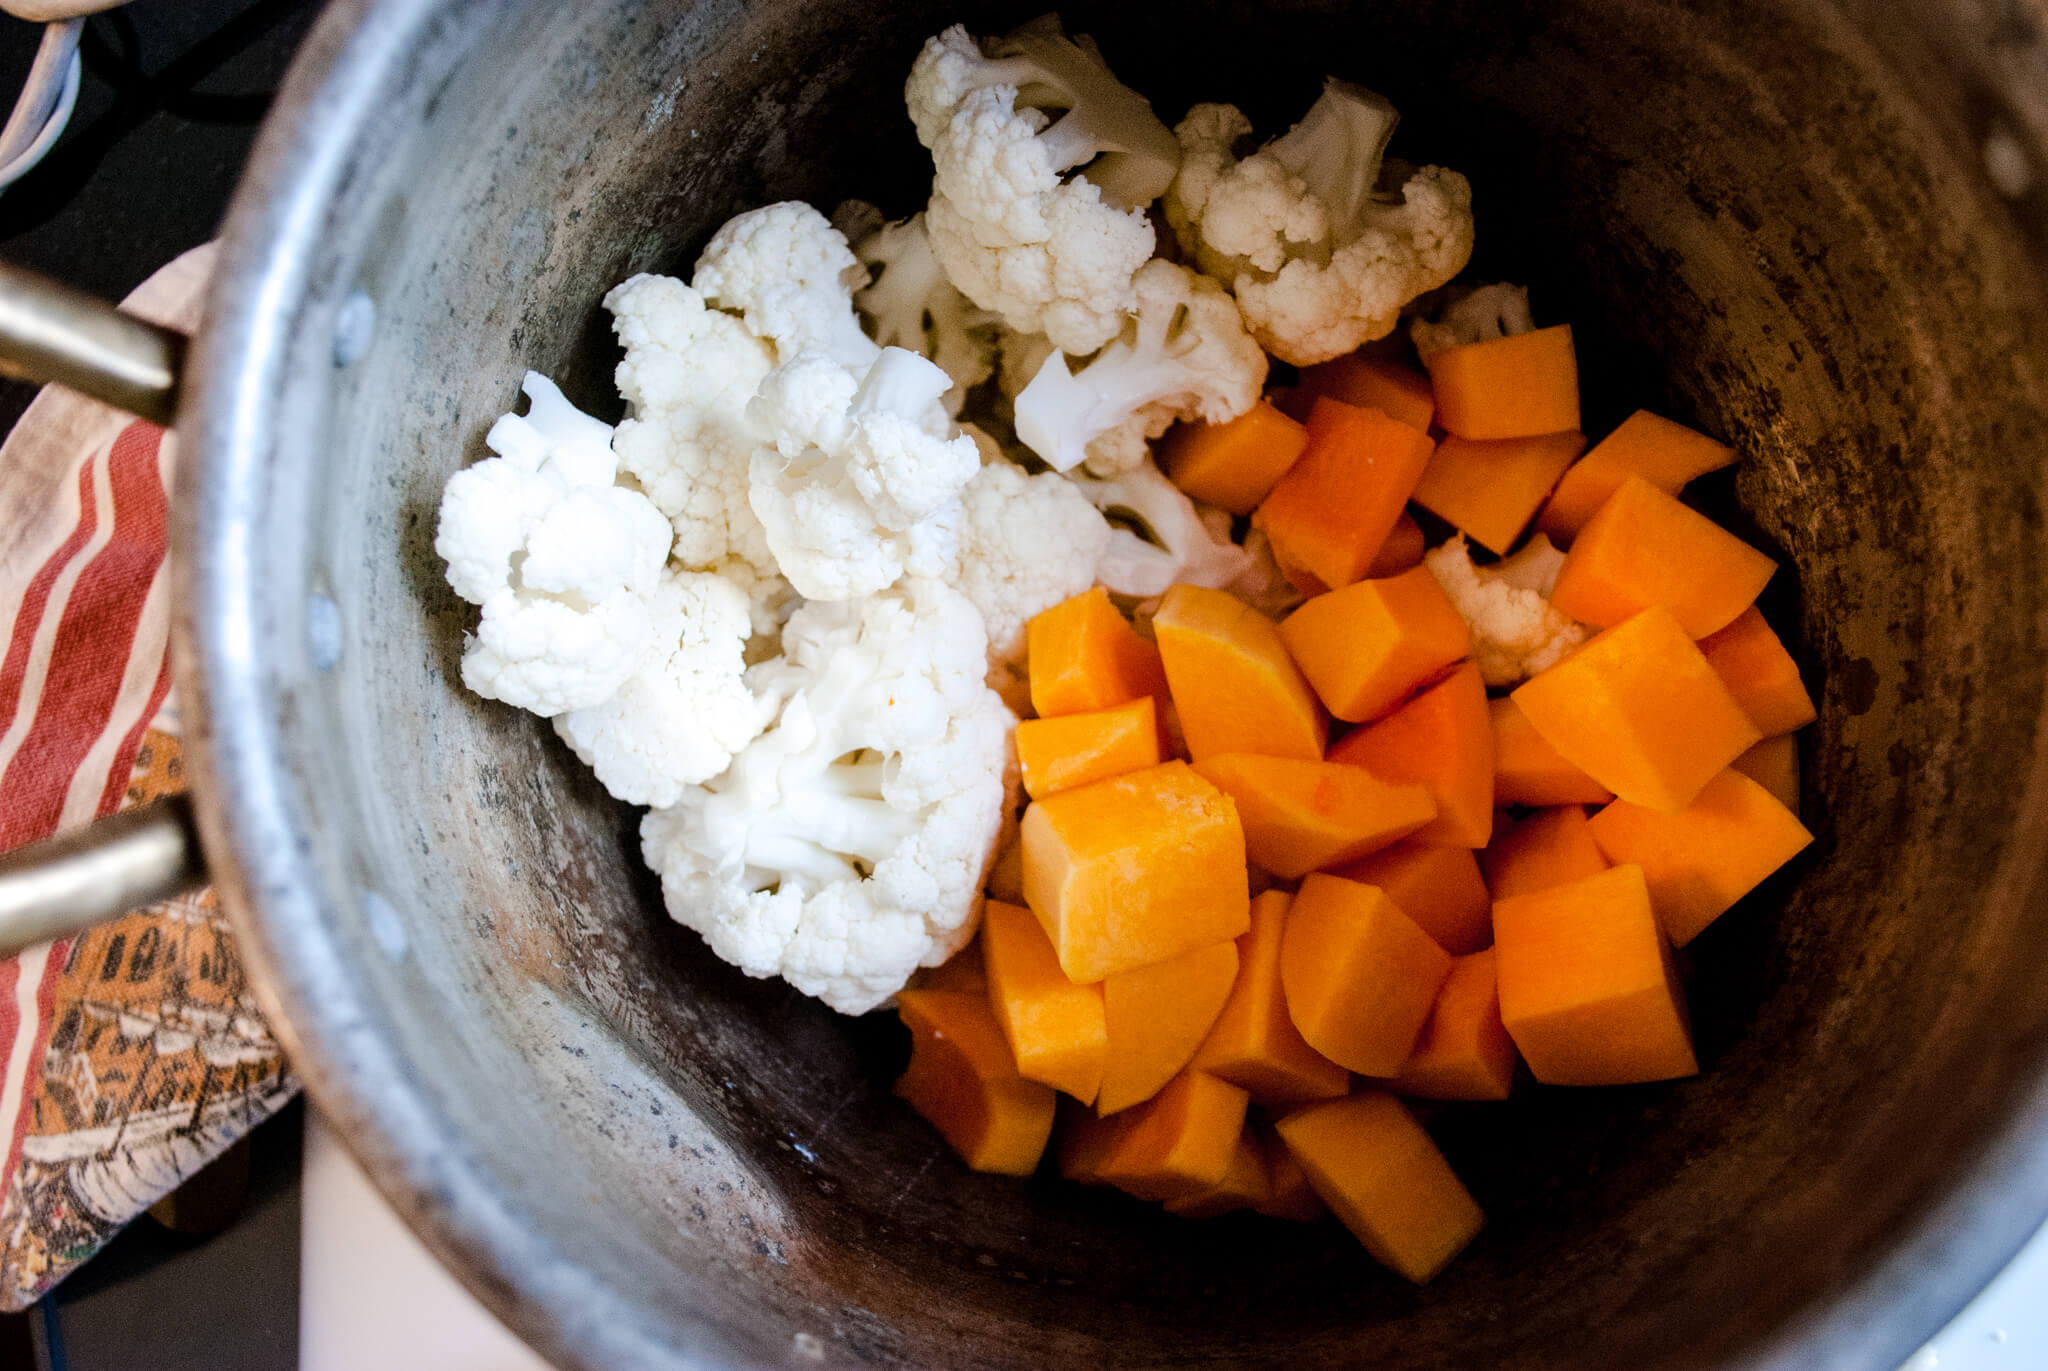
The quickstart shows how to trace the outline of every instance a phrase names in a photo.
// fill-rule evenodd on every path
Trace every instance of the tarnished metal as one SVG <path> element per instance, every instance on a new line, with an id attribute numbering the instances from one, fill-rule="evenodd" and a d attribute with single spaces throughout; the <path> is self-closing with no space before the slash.
<path id="1" fill-rule="evenodd" d="M 0 855 L 0 958 L 38 943 L 75 933 L 95 923 L 206 884 L 206 873 L 188 799 L 180 794 L 125 812 L 76 831 Z"/>
<path id="2" fill-rule="evenodd" d="M 92 296 L 5 263 L 0 263 L 0 374 L 29 382 L 61 384 L 167 427 L 175 418 L 186 340 L 182 334 L 130 315 Z"/>

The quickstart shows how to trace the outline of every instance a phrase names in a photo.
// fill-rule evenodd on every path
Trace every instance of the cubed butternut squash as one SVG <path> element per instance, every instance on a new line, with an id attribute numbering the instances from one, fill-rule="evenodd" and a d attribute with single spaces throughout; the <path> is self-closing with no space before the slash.
<path id="1" fill-rule="evenodd" d="M 1390 1088 L 1410 1097 L 1450 1100 L 1500 1100 L 1509 1097 L 1520 1057 L 1500 1016 L 1494 949 L 1490 948 L 1455 959 L 1414 1049 Z"/>
<path id="2" fill-rule="evenodd" d="M 1015 727 L 1014 738 L 1024 789 L 1034 799 L 1109 777 L 1158 765 L 1162 761 L 1156 702 L 1150 695 L 1101 710 L 1021 721 Z"/>
<path id="3" fill-rule="evenodd" d="M 1307 1173 L 1270 1124 L 1262 1123 L 1247 1128 L 1264 1159 L 1266 1174 L 1266 1197 L 1254 1206 L 1255 1211 L 1266 1216 L 1292 1222 L 1313 1223 L 1325 1218 L 1330 1212 L 1310 1182 Z"/>
<path id="4" fill-rule="evenodd" d="M 1423 433 L 1431 428 L 1436 405 L 1428 376 L 1409 365 L 1367 350 L 1351 354 L 1301 369 L 1300 390 L 1310 398 L 1319 395 L 1362 408 L 1376 409 Z"/>
<path id="5" fill-rule="evenodd" d="M 1584 879 L 1496 902 L 1494 913 L 1496 966 L 1502 1022 L 1537 1080 L 1550 1084 L 1591 1086 L 1650 1082 L 1695 1074 L 1698 1070 L 1686 1007 L 1670 946 L 1656 918 L 1642 868 L 1625 864 Z"/>
<path id="6" fill-rule="evenodd" d="M 1565 547 L 1628 475 L 1638 476 L 1674 497 L 1692 479 L 1735 462 L 1735 453 L 1728 446 L 1667 419 L 1639 409 L 1579 460 L 1564 476 L 1539 518 L 1538 527 L 1560 546 Z"/>
<path id="7" fill-rule="evenodd" d="M 1629 476 L 1578 533 L 1559 570 L 1550 599 L 1556 610 L 1602 628 L 1617 624 L 1653 605 L 1668 609 L 1693 640 L 1725 627 L 1754 602 L 1775 571 L 1775 561 L 1640 477 Z"/>
<path id="8" fill-rule="evenodd" d="M 1689 806 L 1675 813 L 1662 813 L 1617 800 L 1588 820 L 1589 835 L 1611 862 L 1641 867 L 1659 923 L 1674 946 L 1684 946 L 1758 884 L 1811 843 L 1812 835 L 1791 811 L 1755 780 L 1732 768 L 1711 779 Z"/>
<path id="9" fill-rule="evenodd" d="M 1228 751 L 1322 760 L 1329 720 L 1308 682 L 1294 662 L 1272 621 L 1227 592 L 1180 584 L 1168 589 L 1154 618 L 1154 629 L 1183 737 L 1193 760 Z"/>
<path id="10" fill-rule="evenodd" d="M 1420 785 L 1387 783 L 1359 766 L 1228 752 L 1196 761 L 1195 770 L 1235 801 L 1250 862 L 1278 877 L 1293 879 L 1322 868 L 1364 856 L 1430 824 L 1437 814 L 1431 791 Z"/>
<path id="11" fill-rule="evenodd" d="M 1507 554 L 1560 479 L 1586 445 L 1583 433 L 1563 432 L 1493 440 L 1466 439 L 1453 434 L 1439 442 L 1412 494 L 1413 500 L 1497 555 Z"/>
<path id="12" fill-rule="evenodd" d="M 1166 680 L 1158 649 L 1136 632 L 1099 585 L 1035 615 L 1027 625 L 1027 664 L 1032 708 L 1041 719 L 1105 709 L 1146 696 L 1165 697 Z"/>
<path id="13" fill-rule="evenodd" d="M 1160 1201 L 1196 1194 L 1216 1186 L 1227 1173 L 1244 1129 L 1249 1097 L 1244 1090 L 1198 1071 L 1183 1071 L 1151 1098 L 1112 1118 L 1129 1121 L 1116 1131 L 1093 1170 L 1102 1180 L 1141 1199 Z"/>
<path id="14" fill-rule="evenodd" d="M 1438 422 L 1451 434 L 1484 441 L 1580 430 L 1581 426 L 1576 358 L 1569 324 L 1436 351 L 1426 362 L 1436 402 Z"/>
<path id="15" fill-rule="evenodd" d="M 1364 577 L 1403 510 L 1435 445 L 1427 434 L 1381 412 L 1318 396 L 1309 414 L 1305 451 L 1255 511 L 1252 523 L 1266 534 L 1282 567 L 1307 575 L 1326 590 L 1342 587 Z"/>
<path id="16" fill-rule="evenodd" d="M 1599 635 L 1515 690 L 1510 697 L 1545 741 L 1563 757 L 1620 797 L 1668 813 L 1688 805 L 1704 784 L 1761 738 L 1758 729 L 1669 610 L 1655 605 Z"/>
<path id="17" fill-rule="evenodd" d="M 1761 741 L 1733 761 L 1731 767 L 1758 782 L 1792 813 L 1798 814 L 1800 804 L 1799 759 L 1796 739 L 1790 734 L 1781 734 Z"/>
<path id="18" fill-rule="evenodd" d="M 1068 979 L 1084 984 L 1242 934 L 1249 925 L 1249 893 L 1243 831 L 1232 800 L 1182 762 L 1169 763 L 1064 791 L 1031 803 L 1020 825 L 1026 902 L 1047 932 Z"/>
<path id="19" fill-rule="evenodd" d="M 1383 579 L 1399 575 L 1420 566 L 1427 549 L 1426 538 L 1419 524 L 1404 510 L 1385 539 L 1366 573 L 1368 579 Z M 1312 582 L 1302 587 L 1303 593 L 1311 595 L 1321 592 L 1322 586 Z"/>
<path id="20" fill-rule="evenodd" d="M 1228 1168 L 1219 1182 L 1210 1188 L 1165 1201 L 1167 1211 L 1180 1217 L 1194 1219 L 1215 1217 L 1226 1213 L 1255 1208 L 1269 1200 L 1269 1179 L 1264 1154 L 1248 1129 L 1240 1135 Z"/>
<path id="21" fill-rule="evenodd" d="M 1470 653 L 1470 629 L 1428 568 L 1419 567 L 1385 579 L 1369 579 L 1310 598 L 1277 625 L 1281 639 L 1326 708 L 1336 717 L 1353 723 L 1373 719 L 1389 711 L 1415 689 Z"/>
<path id="22" fill-rule="evenodd" d="M 912 1055 L 894 1091 L 934 1126 L 971 1169 L 1010 1175 L 1028 1175 L 1036 1169 L 1052 1129 L 1056 1093 L 1049 1087 L 1021 1078 L 984 996 L 953 990 L 904 990 L 897 997 L 898 1013 L 912 1035 Z"/>
<path id="23" fill-rule="evenodd" d="M 1503 696 L 1489 700 L 1495 747 L 1494 802 L 1538 807 L 1574 804 L 1603 804 L 1614 797 L 1611 791 L 1561 756 L 1530 723 L 1511 697 Z"/>
<path id="24" fill-rule="evenodd" d="M 1467 955 L 1491 944 L 1491 896 L 1472 849 L 1403 841 L 1364 858 L 1329 869 L 1332 875 L 1380 888 L 1447 952 L 1454 956 Z"/>
<path id="25" fill-rule="evenodd" d="M 1193 1066 L 1246 1089 L 1254 1100 L 1265 1105 L 1288 1105 L 1345 1094 L 1350 1072 L 1309 1047 L 1289 1015 L 1280 976 L 1280 956 L 1286 917 L 1292 896 L 1274 889 L 1252 900 L 1250 929 L 1238 939 L 1238 971 L 1228 999 L 1194 1058 Z"/>
<path id="26" fill-rule="evenodd" d="M 1816 720 L 1817 712 L 1791 655 L 1753 604 L 1724 628 L 1700 641 L 1701 652 L 1766 738 L 1792 732 Z"/>
<path id="27" fill-rule="evenodd" d="M 1084 1185 L 1105 1186 L 1110 1182 L 1102 1175 L 1102 1169 L 1122 1133 L 1130 1126 L 1134 1116 L 1130 1111 L 1103 1118 L 1070 1097 L 1059 1097 L 1052 1140 L 1059 1174 L 1064 1178 Z"/>
<path id="28" fill-rule="evenodd" d="M 1306 1042 L 1329 1060 L 1364 1075 L 1390 1077 L 1397 1073 L 1411 1052 L 1452 959 L 1380 889 L 1318 873 L 1305 878 L 1286 917 L 1281 950 L 1281 979 L 1290 1016 Z"/>
<path id="29" fill-rule="evenodd" d="M 1414 841 L 1477 848 L 1486 846 L 1491 830 L 1494 805 L 1493 728 L 1483 681 L 1476 666 L 1468 662 L 1379 720 L 1351 730 L 1329 750 L 1329 761 L 1361 767 L 1388 783 L 1422 785 L 1429 790 L 1436 804 L 1436 818 L 1413 834 Z"/>
<path id="30" fill-rule="evenodd" d="M 1480 1232 L 1485 1216 L 1427 1134 L 1400 1100 L 1383 1090 L 1365 1090 L 1343 1099 L 1308 1105 L 1278 1120 L 1277 1131 L 1318 1194 L 1375 1259 L 1416 1284 L 1427 1283 Z"/>
<path id="31" fill-rule="evenodd" d="M 1029 909 L 991 900 L 985 902 L 981 938 L 987 971 L 986 988 L 989 1003 L 1021 1075 L 1091 1104 L 1097 1097 L 1110 1051 L 1103 994 L 1097 986 L 1075 984 L 1064 974 L 1041 925 Z"/>
<path id="32" fill-rule="evenodd" d="M 1159 466 L 1182 491 L 1194 498 L 1241 516 L 1250 514 L 1299 457 L 1308 440 L 1305 427 L 1263 399 L 1237 418 L 1218 424 L 1184 421 L 1169 431 L 1158 446 Z"/>
<path id="33" fill-rule="evenodd" d="M 1163 961 L 1106 976 L 1101 989 L 1108 1031 L 1108 1052 L 1096 1109 L 1106 1116 L 1151 1098 L 1187 1065 L 1211 1029 L 1230 994 L 1238 972 L 1239 954 L 1235 941 L 1225 941 L 1189 951 Z"/>
<path id="34" fill-rule="evenodd" d="M 919 970 L 914 979 L 913 988 L 921 989 L 958 991 L 982 995 L 987 994 L 987 981 L 979 934 L 940 966 Z"/>
<path id="35" fill-rule="evenodd" d="M 1498 831 L 1479 859 L 1494 899 L 1499 900 L 1575 881 L 1605 871 L 1611 864 L 1593 839 L 1584 810 L 1576 804 L 1542 809 Z"/>

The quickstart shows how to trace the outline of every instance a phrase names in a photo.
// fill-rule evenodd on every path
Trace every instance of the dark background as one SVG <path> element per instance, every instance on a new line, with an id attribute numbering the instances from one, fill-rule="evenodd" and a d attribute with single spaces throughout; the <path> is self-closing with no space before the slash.
<path id="1" fill-rule="evenodd" d="M 319 7 L 315 0 L 139 0 L 88 20 L 82 47 L 84 71 L 78 102 L 64 135 L 42 164 L 0 194 L 0 259 L 54 276 L 108 299 L 119 300 L 170 259 L 214 236 L 272 94 Z M 148 1216 L 138 1220 L 26 1317 L 0 1317 L 0 1370 L 99 1371 L 279 1371 L 296 1365 L 299 1235 L 298 1175 L 301 1106 L 295 1105 L 254 1133 L 249 1146 L 247 1190 L 233 1223 L 213 1237 L 172 1232 Z M 41 36 L 40 26 L 0 15 L 0 109 L 12 106 Z M 0 429 L 11 428 L 35 393 L 34 387 L 0 380 Z"/>

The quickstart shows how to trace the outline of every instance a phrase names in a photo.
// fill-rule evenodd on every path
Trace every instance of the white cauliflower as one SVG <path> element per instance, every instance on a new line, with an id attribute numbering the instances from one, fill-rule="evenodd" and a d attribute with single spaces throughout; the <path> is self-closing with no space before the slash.
<path id="1" fill-rule="evenodd" d="M 701 293 L 675 278 L 641 274 L 612 289 L 604 299 L 625 354 L 616 371 L 616 383 L 631 409 L 612 439 L 619 463 L 670 521 L 675 533 L 673 556 L 687 568 L 709 569 L 733 557 L 765 570 L 773 566 L 765 535 L 748 499 L 750 462 L 760 444 L 744 417 L 746 404 L 775 363 L 774 349 L 751 334 L 739 318 L 708 307 Z"/>
<path id="2" fill-rule="evenodd" d="M 1015 399 L 1015 429 L 1020 440 L 1056 470 L 1068 471 L 1085 460 L 1092 472 L 1105 475 L 1139 466 L 1148 458 L 1148 443 L 1182 417 L 1218 424 L 1241 415 L 1258 400 L 1267 372 L 1267 356 L 1247 332 L 1232 298 L 1215 282 L 1176 264 L 1154 259 L 1135 275 L 1136 309 L 1117 338 L 1075 373 L 1061 353 L 1051 353 Z"/>
<path id="3" fill-rule="evenodd" d="M 1440 305 L 1433 319 L 1419 317 L 1411 320 L 1408 332 L 1423 362 L 1436 353 L 1457 346 L 1531 332 L 1535 327 L 1525 287 L 1496 282 L 1456 293 Z"/>
<path id="4" fill-rule="evenodd" d="M 803 355 L 776 368 L 764 381 L 746 411 L 758 434 L 771 444 L 753 458 L 750 499 L 780 571 L 806 599 L 841 600 L 884 589 L 908 571 L 935 574 L 956 556 L 958 496 L 982 464 L 974 439 L 955 430 L 939 402 L 951 381 L 936 365 L 912 352 L 887 347 L 860 378 L 824 356 Z"/>
<path id="5" fill-rule="evenodd" d="M 1540 533 L 1515 555 L 1487 568 L 1475 567 L 1462 534 L 1426 554 L 1424 562 L 1471 630 L 1473 656 L 1487 686 L 1504 687 L 1516 684 L 1557 662 L 1593 635 L 1594 629 L 1556 610 L 1548 599 L 1564 556 Z"/>
<path id="6" fill-rule="evenodd" d="M 470 690 L 547 717 L 603 703 L 660 649 L 660 631 L 650 597 L 657 587 L 672 541 L 669 523 L 644 495 L 615 485 L 608 427 L 573 408 L 547 378 L 529 371 L 522 386 L 532 403 L 527 416 L 505 416 L 485 439 L 499 455 L 454 473 L 443 492 L 435 545 L 456 593 L 482 607 L 481 622 L 466 644 L 461 673 Z"/>
<path id="7" fill-rule="evenodd" d="M 991 662 L 999 666 L 1016 663 L 1024 653 L 1026 624 L 1031 617 L 1091 587 L 1113 534 L 1109 524 L 1074 483 L 1052 473 L 1029 475 L 1009 461 L 998 459 L 986 463 L 962 492 L 958 565 L 945 577 L 981 614 L 986 628 Z"/>
<path id="8" fill-rule="evenodd" d="M 754 628 L 747 582 L 715 573 L 670 571 L 649 596 L 651 615 L 667 647 L 602 703 L 555 716 L 554 728 L 613 796 L 629 803 L 660 807 L 676 803 L 686 787 L 722 772 L 735 754 L 763 729 L 773 711 L 745 683 L 746 649 Z"/>
<path id="9" fill-rule="evenodd" d="M 701 934 L 716 953 L 753 976 L 778 976 L 843 1013 L 864 1013 L 887 1001 L 919 966 L 940 964 L 971 937 L 986 874 L 1011 800 L 1008 731 L 1014 719 L 984 681 L 986 643 L 976 611 L 964 598 L 936 582 L 912 581 L 859 601 L 806 604 L 785 627 L 785 655 L 754 673 L 764 695 L 781 703 L 777 722 L 738 755 L 727 772 L 642 821 L 643 855 L 660 876 L 671 916 Z"/>
<path id="10" fill-rule="evenodd" d="M 1143 99 L 1116 80 L 1090 42 L 1067 39 L 1050 16 L 989 44 L 987 53 L 957 24 L 926 43 L 906 83 L 906 102 L 920 140 L 933 154 L 935 176 L 926 220 L 933 251 L 951 281 L 975 304 L 996 312 L 1019 331 L 1046 333 L 1063 351 L 1090 353 L 1114 337 L 1134 299 L 1130 278 L 1155 253 L 1155 233 L 1141 210 L 1172 181 L 1180 148 Z"/>
<path id="11" fill-rule="evenodd" d="M 740 214 L 724 223 L 698 258 L 691 284 L 718 308 L 740 312 L 749 331 L 775 346 L 777 359 L 785 362 L 801 354 L 822 354 L 852 369 L 871 364 L 879 348 L 862 330 L 853 305 L 853 290 L 867 280 L 867 269 L 856 259 L 845 238 L 817 209 L 801 201 L 784 201 Z"/>
<path id="12" fill-rule="evenodd" d="M 1176 130 L 1183 152 L 1181 169 L 1165 200 L 1166 215 L 1185 254 L 1206 274 L 1229 285 L 1254 335 L 1266 350 L 1290 364 L 1309 365 L 1344 354 L 1393 330 L 1403 304 L 1449 280 L 1469 259 L 1473 242 L 1470 185 L 1462 175 L 1437 166 L 1414 169 L 1394 195 L 1378 190 L 1384 151 L 1398 118 L 1385 99 L 1356 85 L 1331 79 L 1314 105 L 1291 131 L 1241 159 L 1236 149 L 1253 132 L 1242 114 L 1228 105 L 1197 105 Z"/>
<path id="13" fill-rule="evenodd" d="M 922 212 L 902 221 L 882 225 L 855 243 L 855 256 L 873 272 L 869 284 L 855 293 L 855 302 L 876 342 L 920 353 L 944 370 L 953 382 L 944 399 L 948 414 L 958 415 L 968 391 L 993 373 L 1000 316 L 977 306 L 949 282 L 933 253 Z"/>
<path id="14" fill-rule="evenodd" d="M 1095 567 L 1095 578 L 1113 592 L 1142 599 L 1163 594 L 1175 582 L 1217 588 L 1253 585 L 1261 579 L 1255 558 L 1231 540 L 1231 518 L 1224 510 L 1203 510 L 1147 460 L 1110 478 L 1095 478 L 1079 472 L 1071 483 L 1112 522 L 1109 546 Z"/>

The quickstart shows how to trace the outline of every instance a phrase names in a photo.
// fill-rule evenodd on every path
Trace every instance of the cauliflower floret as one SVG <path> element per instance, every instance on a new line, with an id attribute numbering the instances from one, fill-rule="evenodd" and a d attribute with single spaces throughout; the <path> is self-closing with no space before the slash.
<path id="1" fill-rule="evenodd" d="M 658 584 L 671 542 L 670 524 L 644 495 L 613 485 L 612 463 L 599 435 L 607 427 L 574 409 L 547 378 L 529 371 L 522 386 L 533 402 L 527 416 L 497 423 L 486 439 L 501 454 L 454 473 L 443 492 L 435 545 L 456 593 L 482 607 L 481 622 L 465 648 L 461 674 L 472 692 L 548 716 L 603 703 L 659 649 L 659 635 L 648 597 Z"/>
<path id="2" fill-rule="evenodd" d="M 933 253 L 922 212 L 902 221 L 883 225 L 856 242 L 854 255 L 874 272 L 869 285 L 855 293 L 855 302 L 877 342 L 921 353 L 946 372 L 953 384 L 944 398 L 948 414 L 958 415 L 968 391 L 993 373 L 1000 316 L 976 306 L 948 280 Z"/>
<path id="3" fill-rule="evenodd" d="M 776 564 L 799 593 L 810 599 L 841 600 L 885 589 L 908 570 L 935 574 L 957 555 L 958 495 L 982 464 L 975 441 L 952 427 L 939 401 L 951 381 L 936 365 L 912 352 L 888 347 L 860 378 L 824 356 L 801 356 L 772 371 L 748 406 L 749 419 L 772 446 L 755 454 L 750 500 L 766 531 Z"/>
<path id="4" fill-rule="evenodd" d="M 671 916 L 701 934 L 717 954 L 755 976 L 779 976 L 843 1013 L 865 1013 L 898 991 L 918 965 L 938 965 L 971 937 L 982 883 L 1011 803 L 1008 731 L 1014 718 L 983 682 L 986 645 L 977 612 L 964 598 L 939 583 L 916 580 L 859 601 L 805 604 L 791 619 L 784 634 L 785 655 L 754 672 L 764 696 L 780 702 L 776 723 L 739 754 L 727 772 L 642 821 L 643 853 L 658 873 Z"/>
<path id="5" fill-rule="evenodd" d="M 1160 595 L 1175 582 L 1213 588 L 1254 585 L 1259 579 L 1254 557 L 1231 540 L 1231 518 L 1225 511 L 1201 509 L 1148 460 L 1111 478 L 1092 478 L 1083 473 L 1070 478 L 1076 487 L 1113 525 L 1108 548 L 1095 567 L 1095 578 L 1112 591 L 1140 599 Z"/>
<path id="6" fill-rule="evenodd" d="M 1502 687 L 1514 685 L 1555 663 L 1593 635 L 1593 628 L 1554 609 L 1548 598 L 1564 556 L 1541 533 L 1519 552 L 1490 568 L 1475 567 L 1462 534 L 1426 554 L 1424 562 L 1471 629 L 1473 655 L 1487 686 Z"/>
<path id="7" fill-rule="evenodd" d="M 945 579 L 973 604 L 984 620 L 992 664 L 1000 668 L 1018 662 L 1024 654 L 1026 625 L 1031 617 L 1090 587 L 1113 536 L 1110 525 L 1074 483 L 1051 473 L 1031 475 L 1004 459 L 986 463 L 962 492 L 959 564 Z"/>
<path id="8" fill-rule="evenodd" d="M 1252 133 L 1243 115 L 1230 106 L 1197 105 L 1176 130 L 1183 152 L 1182 170 L 1165 198 L 1166 216 L 1181 246 L 1205 274 L 1229 285 L 1251 331 L 1265 349 L 1290 364 L 1307 365 L 1337 357 L 1391 331 L 1403 304 L 1450 279 L 1468 261 L 1473 244 L 1470 185 L 1461 174 L 1438 167 L 1421 167 L 1407 176 L 1397 196 L 1378 191 L 1384 150 L 1398 117 L 1385 99 L 1354 84 L 1332 80 L 1295 129 L 1240 160 L 1235 148 Z"/>
<path id="9" fill-rule="evenodd" d="M 751 335 L 740 319 L 708 307 L 699 291 L 674 278 L 641 274 L 617 286 L 604 297 L 625 355 L 616 371 L 616 383 L 631 409 L 612 439 L 620 464 L 674 526 L 674 557 L 687 568 L 707 569 L 733 557 L 765 570 L 773 565 L 764 532 L 747 499 L 750 462 L 760 444 L 745 420 L 745 405 L 775 363 L 772 347 Z"/>
<path id="10" fill-rule="evenodd" d="M 747 584 L 718 574 L 670 571 L 648 597 L 650 615 L 668 651 L 659 653 L 603 703 L 555 716 L 554 728 L 613 796 L 629 803 L 662 807 L 676 803 L 685 787 L 717 775 L 766 724 L 771 711 L 744 683 L 746 647 L 754 629 Z"/>
<path id="11" fill-rule="evenodd" d="M 856 370 L 871 364 L 879 348 L 862 330 L 853 306 L 853 290 L 867 280 L 867 269 L 856 259 L 845 238 L 817 209 L 801 201 L 784 201 L 737 215 L 722 225 L 698 259 L 691 283 L 709 302 L 721 308 L 740 312 L 749 331 L 773 345 L 780 361 L 815 352 Z"/>
<path id="12" fill-rule="evenodd" d="M 1111 340 L 1134 301 L 1130 278 L 1155 252 L 1155 234 L 1141 210 L 1170 183 L 1180 149 L 1143 99 L 1116 81 L 1094 48 L 1065 38 L 1050 16 L 983 50 L 959 25 L 927 41 L 906 83 L 906 100 L 920 140 L 933 153 L 935 177 L 926 219 L 933 252 L 956 288 L 1021 331 L 1046 333 L 1063 351 L 1086 355 Z"/>
<path id="13" fill-rule="evenodd" d="M 1423 361 L 1447 348 L 1531 332 L 1535 327 L 1526 288 L 1506 283 L 1482 285 L 1456 295 L 1441 305 L 1434 320 L 1419 317 L 1410 321 L 1410 337 Z"/>
<path id="14" fill-rule="evenodd" d="M 1176 264 L 1154 259 L 1135 275 L 1137 307 L 1118 338 L 1075 374 L 1061 354 L 1052 352 L 1014 401 L 1017 437 L 1056 470 L 1068 471 L 1084 460 L 1095 474 L 1112 474 L 1144 463 L 1150 442 L 1181 417 L 1219 424 L 1242 414 L 1257 401 L 1267 372 L 1267 357 L 1246 331 L 1232 298 L 1215 282 Z"/>

